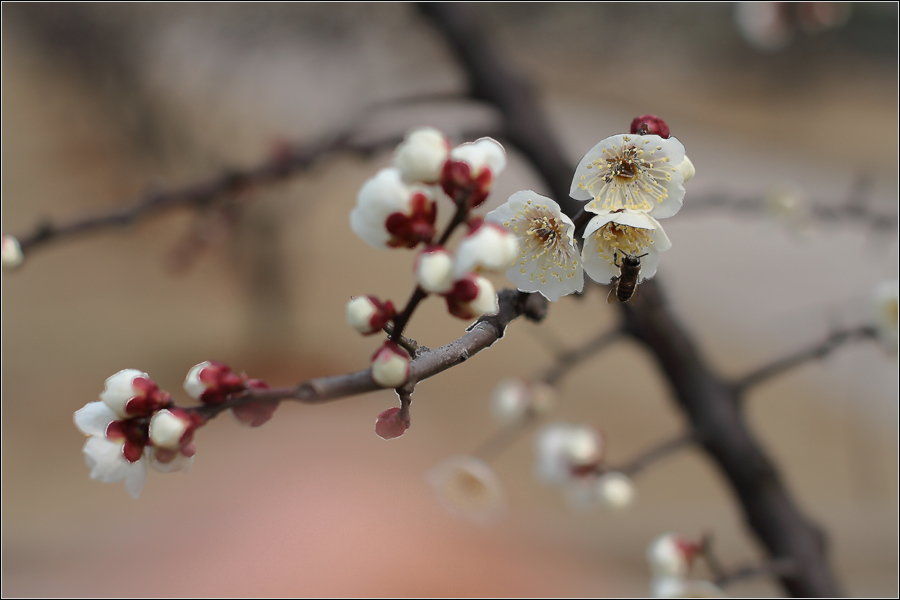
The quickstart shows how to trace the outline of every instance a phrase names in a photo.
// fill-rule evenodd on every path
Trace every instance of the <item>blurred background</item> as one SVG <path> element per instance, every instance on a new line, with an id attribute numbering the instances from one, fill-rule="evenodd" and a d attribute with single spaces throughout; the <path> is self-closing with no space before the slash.
<path id="1" fill-rule="evenodd" d="M 370 293 L 402 303 L 413 287 L 410 253 L 374 252 L 350 232 L 348 217 L 360 185 L 391 159 L 388 151 L 369 160 L 338 155 L 283 183 L 242 191 L 227 210 L 178 210 L 136 224 L 38 248 L 19 271 L 2 273 L 2 558 L 3 596 L 644 596 L 650 588 L 644 548 L 660 532 L 713 533 L 722 559 L 731 566 L 761 556 L 716 468 L 694 449 L 680 452 L 637 476 L 637 501 L 626 513 L 572 512 L 559 492 L 533 481 L 531 440 L 526 435 L 493 463 L 510 501 L 505 517 L 484 528 L 442 511 L 422 475 L 449 455 L 471 452 L 495 430 L 486 404 L 494 383 L 508 375 L 528 375 L 549 364 L 554 350 L 583 342 L 616 322 L 602 289 L 553 307 L 544 325 L 514 322 L 501 342 L 463 365 L 417 386 L 408 434 L 388 444 L 373 435 L 374 416 L 397 402 L 387 390 L 318 407 L 284 404 L 261 429 L 246 429 L 224 417 L 198 432 L 196 461 L 190 475 L 151 473 L 140 499 L 133 502 L 122 485 L 90 482 L 71 414 L 98 395 L 106 378 L 122 368 L 140 368 L 186 404 L 180 383 L 191 365 L 214 358 L 279 386 L 365 368 L 377 343 L 346 328 L 343 309 L 349 296 Z M 897 277 L 897 5 L 826 5 L 499 4 L 471 6 L 511 65 L 531 77 L 574 165 L 600 139 L 624 131 L 633 117 L 650 112 L 664 117 L 696 166 L 682 213 L 664 223 L 673 245 L 658 269 L 674 308 L 717 370 L 733 376 L 869 318 L 867 302 L 877 282 Z M 164 190 L 264 160 L 285 143 L 307 142 L 358 121 L 360 137 L 399 134 L 415 125 L 436 125 L 453 136 L 490 134 L 496 115 L 482 105 L 449 98 L 390 108 L 391 99 L 460 93 L 465 81 L 441 39 L 410 4 L 132 5 L 4 3 L 2 10 L 2 232 L 26 233 L 44 218 L 63 219 L 119 206 L 152 189 Z M 848 347 L 759 387 L 749 397 L 747 415 L 802 508 L 830 534 L 833 565 L 850 596 L 897 596 L 897 360 L 872 343 Z M 665 383 L 643 350 L 623 342 L 567 377 L 555 419 L 596 424 L 606 433 L 611 462 L 622 462 L 682 429 Z M 415 315 L 408 334 L 431 348 L 458 338 L 466 326 L 432 299 Z M 486 210 L 520 189 L 547 191 L 514 150 Z M 887 229 L 848 219 L 817 220 L 802 208 L 845 205 L 851 199 L 887 216 Z M 691 199 L 769 199 L 780 211 L 691 207 Z M 759 579 L 728 588 L 733 595 L 781 596 L 778 585 Z"/>

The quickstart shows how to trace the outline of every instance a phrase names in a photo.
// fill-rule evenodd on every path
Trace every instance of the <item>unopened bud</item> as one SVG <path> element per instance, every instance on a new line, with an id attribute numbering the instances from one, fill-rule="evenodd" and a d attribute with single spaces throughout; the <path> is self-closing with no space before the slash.
<path id="1" fill-rule="evenodd" d="M 654 115 L 646 114 L 633 119 L 630 129 L 630 133 L 641 135 L 657 135 L 663 138 L 670 138 L 670 131 L 668 125 L 660 118 Z"/>
<path id="2" fill-rule="evenodd" d="M 682 162 L 677 165 L 678 170 L 682 173 L 683 179 L 685 183 L 694 177 L 695 173 L 695 168 L 693 164 L 687 156 L 685 156 Z"/>
<path id="3" fill-rule="evenodd" d="M 171 405 L 171 396 L 166 392 L 160 391 L 157 385 L 147 374 L 136 369 L 125 369 L 106 379 L 103 391 L 100 395 L 100 399 L 120 418 L 151 415 L 155 411 L 165 407 Z"/>
<path id="4" fill-rule="evenodd" d="M 205 361 L 191 368 L 184 382 L 183 387 L 190 397 L 206 404 L 220 404 L 226 401 L 228 395 L 242 391 L 245 386 L 244 378 L 236 374 L 224 363 L 217 361 Z"/>
<path id="5" fill-rule="evenodd" d="M 394 166 L 400 170 L 403 180 L 409 183 L 435 183 L 440 179 L 443 167 L 448 158 L 450 151 L 450 144 L 445 135 L 436 129 L 427 127 L 413 130 L 407 134 L 405 140 L 398 147 L 394 156 Z"/>
<path id="6" fill-rule="evenodd" d="M 609 472 L 600 476 L 596 484 L 597 488 L 597 495 L 600 502 L 603 507 L 615 510 L 620 510 L 628 507 L 633 503 L 635 495 L 635 489 L 632 480 L 625 474 L 618 472 Z"/>
<path id="7" fill-rule="evenodd" d="M 383 303 L 374 296 L 359 296 L 351 299 L 346 308 L 346 318 L 349 325 L 363 335 L 371 334 L 381 330 L 388 321 L 396 314 L 393 303 L 389 301 Z"/>
<path id="8" fill-rule="evenodd" d="M 388 388 L 395 388 L 401 386 L 408 380 L 410 359 L 404 350 L 396 343 L 388 341 L 373 355 L 371 364 L 372 378 L 378 385 Z"/>
<path id="9" fill-rule="evenodd" d="M 647 551 L 647 558 L 654 576 L 659 577 L 684 577 L 688 572 L 693 558 L 699 551 L 699 545 L 672 533 L 667 533 L 659 536 L 652 541 Z"/>
<path id="10" fill-rule="evenodd" d="M 488 314 L 496 314 L 499 309 L 498 299 L 492 283 L 487 279 L 478 275 L 469 275 L 456 281 L 453 288 L 445 297 L 449 312 L 453 315 L 463 319 L 469 319 Z"/>
<path id="11" fill-rule="evenodd" d="M 189 416 L 177 414 L 170 410 L 166 409 L 158 412 L 151 419 L 150 424 L 149 437 L 154 446 L 162 449 L 173 450 L 180 448 L 183 437 L 192 425 L 192 422 Z"/>
<path id="12" fill-rule="evenodd" d="M 479 219 L 471 222 L 469 233 L 460 243 L 457 249 L 456 277 L 460 278 L 471 272 L 481 269 L 493 271 L 505 271 L 518 256 L 518 242 L 517 238 L 500 225 Z"/>
<path id="13" fill-rule="evenodd" d="M 388 440 L 394 439 L 403 435 L 410 425 L 409 412 L 403 411 L 401 407 L 394 407 L 380 413 L 376 418 L 375 431 L 377 435 L 383 439 Z"/>
<path id="14" fill-rule="evenodd" d="M 417 258 L 415 268 L 417 283 L 426 291 L 432 293 L 445 293 L 452 289 L 454 282 L 454 263 L 452 254 L 438 245 L 424 250 Z"/>

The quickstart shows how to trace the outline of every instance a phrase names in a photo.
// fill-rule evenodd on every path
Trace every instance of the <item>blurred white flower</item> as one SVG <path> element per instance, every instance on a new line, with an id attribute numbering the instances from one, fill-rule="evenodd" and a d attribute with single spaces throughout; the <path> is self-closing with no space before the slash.
<path id="1" fill-rule="evenodd" d="M 430 190 L 426 187 L 406 184 L 402 179 L 400 170 L 396 168 L 384 168 L 363 185 L 357 197 L 357 204 L 350 215 L 351 228 L 363 241 L 376 248 L 411 248 L 423 241 L 428 241 L 433 237 L 436 209 Z"/>
<path id="2" fill-rule="evenodd" d="M 507 277 L 519 290 L 527 292 L 539 292 L 551 301 L 558 301 L 562 296 L 583 290 L 583 273 L 574 237 L 574 224 L 570 218 L 561 212 L 559 204 L 530 190 L 515 192 L 506 203 L 486 215 L 486 220 L 500 224 L 518 238 L 518 260 L 509 266 L 506 272 Z"/>
<path id="3" fill-rule="evenodd" d="M 652 580 L 651 585 L 651 596 L 657 598 L 723 598 L 727 597 L 724 591 L 719 587 L 709 581 L 703 580 L 686 580 L 679 577 L 657 577 Z"/>
<path id="4" fill-rule="evenodd" d="M 461 144 L 452 150 L 450 159 L 445 163 L 440 182 L 442 188 L 446 195 L 457 203 L 466 202 L 469 208 L 477 207 L 485 201 L 489 194 L 494 178 L 506 167 L 506 154 L 501 144 L 495 140 L 485 137 L 473 142 Z"/>
<path id="5" fill-rule="evenodd" d="M 541 481 L 550 485 L 560 485 L 570 482 L 573 478 L 578 477 L 581 471 L 589 470 L 601 461 L 605 449 L 601 434 L 595 429 L 589 426 L 564 423 L 553 423 L 545 426 L 537 432 L 534 444 L 536 454 L 535 475 Z"/>
<path id="6" fill-rule="evenodd" d="M 3 235 L 0 244 L 0 257 L 2 257 L 2 267 L 9 269 L 14 269 L 22 265 L 25 257 L 18 239 L 10 235 Z"/>
<path id="7" fill-rule="evenodd" d="M 484 170 L 490 170 L 493 176 L 497 175 L 506 167 L 506 152 L 500 143 L 489 137 L 483 137 L 475 141 L 462 144 L 452 149 L 451 154 L 451 160 L 465 162 L 470 166 L 472 178 L 476 178 L 481 175 Z"/>
<path id="8" fill-rule="evenodd" d="M 450 154 L 450 144 L 445 135 L 438 130 L 430 127 L 423 127 L 409 131 L 404 140 L 395 151 L 393 162 L 394 166 L 398 168 L 404 181 L 410 183 L 422 183 L 431 184 L 439 181 L 445 164 Z"/>
<path id="9" fill-rule="evenodd" d="M 490 466 L 480 459 L 469 455 L 457 455 L 444 460 L 429 471 L 427 479 L 443 507 L 453 514 L 483 523 L 489 522 L 501 514 L 505 508 L 505 497 L 499 480 Z"/>
<path id="10" fill-rule="evenodd" d="M 556 401 L 556 392 L 554 388 L 542 382 L 531 382 L 518 378 L 506 378 L 497 383 L 491 395 L 490 404 L 491 413 L 499 424 L 507 424 L 517 422 L 528 414 L 545 414 L 551 410 Z"/>
<path id="11" fill-rule="evenodd" d="M 882 341 L 889 352 L 896 355 L 898 351 L 898 297 L 900 297 L 900 285 L 896 279 L 881 282 L 874 290 L 871 301 L 871 308 L 874 324 Z"/>
<path id="12" fill-rule="evenodd" d="M 683 175 L 680 165 L 684 159 L 684 147 L 675 137 L 665 139 L 657 135 L 619 134 L 602 140 L 586 154 L 577 167 L 570 191 L 571 198 L 589 201 L 584 209 L 599 214 L 621 210 L 651 214 L 656 218 L 671 217 L 680 210 L 684 198 Z"/>
<path id="13" fill-rule="evenodd" d="M 630 478 L 619 472 L 609 472 L 601 475 L 594 473 L 589 473 L 573 478 L 566 482 L 564 491 L 570 506 L 578 510 L 587 510 L 599 508 L 611 511 L 620 511 L 630 506 L 633 502 L 635 494 L 634 486 Z"/>
<path id="14" fill-rule="evenodd" d="M 584 270 L 596 282 L 606 284 L 620 274 L 620 268 L 615 265 L 616 253 L 621 266 L 623 254 L 646 255 L 641 258 L 640 280 L 650 279 L 656 272 L 659 258 L 657 253 L 671 249 L 671 243 L 659 222 L 647 214 L 622 211 L 599 215 L 591 219 L 584 232 L 583 257 Z"/>
<path id="15" fill-rule="evenodd" d="M 688 573 L 693 559 L 699 551 L 699 545 L 673 533 L 666 533 L 655 538 L 648 547 L 647 556 L 653 577 L 685 577 Z"/>

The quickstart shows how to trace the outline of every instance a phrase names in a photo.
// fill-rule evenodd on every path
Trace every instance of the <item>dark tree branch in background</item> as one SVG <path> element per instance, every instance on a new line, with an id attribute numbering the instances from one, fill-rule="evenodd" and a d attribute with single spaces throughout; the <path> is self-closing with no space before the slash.
<path id="1" fill-rule="evenodd" d="M 765 381 L 795 368 L 804 363 L 824 358 L 844 345 L 852 342 L 877 339 L 878 333 L 873 327 L 863 326 L 856 328 L 835 332 L 816 346 L 802 349 L 796 352 L 772 361 L 735 381 L 732 386 L 736 393 L 740 394 Z"/>
<path id="2" fill-rule="evenodd" d="M 620 472 L 629 476 L 634 476 L 640 471 L 661 459 L 681 449 L 696 443 L 697 439 L 693 432 L 689 432 L 677 436 L 656 446 L 618 467 L 607 469 Z"/>
<path id="3" fill-rule="evenodd" d="M 841 594 L 827 562 L 824 534 L 806 518 L 795 504 L 774 465 L 750 431 L 739 409 L 739 395 L 717 375 L 705 361 L 695 343 L 670 311 L 657 278 L 643 284 L 640 299 L 636 306 L 621 305 L 626 331 L 653 356 L 669 382 L 678 405 L 689 418 L 700 444 L 719 467 L 739 500 L 748 523 L 775 560 L 791 560 L 797 570 L 778 575 L 787 592 L 797 597 L 833 597 Z M 576 214 L 581 205 L 568 197 L 572 174 L 571 164 L 549 127 L 546 118 L 530 88 L 519 75 L 513 75 L 491 46 L 471 12 L 471 5 L 431 3 L 418 5 L 419 9 L 444 36 L 468 77 L 473 95 L 498 107 L 503 115 L 505 136 L 526 156 L 550 188 L 566 214 Z"/>
<path id="4" fill-rule="evenodd" d="M 595 356 L 623 336 L 625 332 L 620 328 L 601 333 L 581 346 L 559 353 L 556 357 L 556 363 L 548 368 L 538 379 L 549 385 L 553 385 L 578 365 Z"/>

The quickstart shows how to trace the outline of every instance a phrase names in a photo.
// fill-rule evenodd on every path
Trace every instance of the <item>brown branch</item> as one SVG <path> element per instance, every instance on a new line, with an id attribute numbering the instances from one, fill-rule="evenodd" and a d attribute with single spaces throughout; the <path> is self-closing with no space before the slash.
<path id="1" fill-rule="evenodd" d="M 866 326 L 834 332 L 821 342 L 811 347 L 800 350 L 772 361 L 758 368 L 734 382 L 732 386 L 736 393 L 740 394 L 759 384 L 797 367 L 807 362 L 824 358 L 844 345 L 856 341 L 877 339 L 879 333 L 872 327 Z"/>
<path id="2" fill-rule="evenodd" d="M 489 347 L 503 336 L 507 325 L 520 316 L 535 317 L 542 314 L 546 307 L 546 301 L 541 295 L 527 295 L 523 298 L 517 290 L 501 290 L 498 295 L 500 308 L 498 314 L 481 318 L 460 338 L 444 346 L 434 349 L 419 347 L 419 352 L 410 365 L 410 378 L 405 387 L 410 387 L 467 360 L 479 352 Z M 194 407 L 190 409 L 209 419 L 228 409 L 255 402 L 290 400 L 310 404 L 317 404 L 341 398 L 386 389 L 373 382 L 370 368 L 362 371 L 334 376 L 311 379 L 294 387 L 273 389 L 252 389 L 219 405 Z"/>
<path id="3" fill-rule="evenodd" d="M 580 364 L 596 355 L 623 336 L 625 332 L 621 327 L 613 330 L 604 332 L 593 338 L 581 346 L 559 353 L 556 357 L 556 363 L 548 368 L 538 379 L 552 386 L 573 369 Z"/>
<path id="4" fill-rule="evenodd" d="M 669 310 L 658 277 L 642 285 L 640 300 L 635 307 L 620 304 L 626 329 L 653 356 L 670 385 L 676 402 L 690 420 L 701 446 L 718 466 L 736 494 L 749 525 L 775 560 L 793 560 L 797 570 L 779 575 L 787 593 L 802 597 L 831 597 L 840 595 L 840 590 L 827 562 L 824 536 L 796 506 L 774 465 L 752 433 L 740 412 L 738 394 L 714 373 L 687 332 Z M 512 73 L 491 46 L 472 13 L 472 5 L 429 3 L 417 5 L 419 10 L 445 38 L 467 76 L 473 95 L 496 106 L 504 117 L 505 137 L 513 142 L 543 178 L 567 215 L 576 214 L 582 205 L 568 197 L 572 174 L 571 164 L 552 132 L 529 85 L 519 75 Z"/>
<path id="5" fill-rule="evenodd" d="M 649 449 L 621 466 L 605 469 L 605 471 L 616 471 L 632 477 L 640 471 L 657 461 L 683 448 L 696 443 L 696 437 L 691 431 L 677 436 Z"/>

